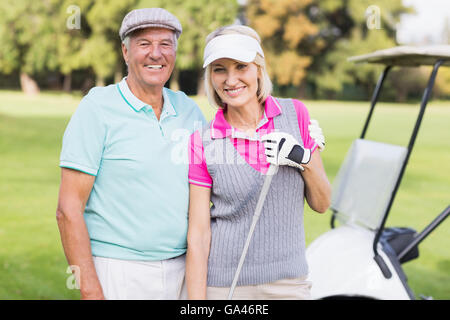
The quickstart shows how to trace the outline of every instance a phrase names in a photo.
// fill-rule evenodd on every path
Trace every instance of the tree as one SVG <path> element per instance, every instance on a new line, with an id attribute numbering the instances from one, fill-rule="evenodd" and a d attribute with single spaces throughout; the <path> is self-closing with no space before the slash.
<path id="1" fill-rule="evenodd" d="M 409 11 L 402 6 L 401 0 L 379 0 L 375 4 L 370 0 L 248 0 L 246 10 L 249 23 L 261 36 L 271 76 L 275 83 L 282 86 L 299 87 L 299 94 L 304 95 L 306 86 L 311 88 L 316 97 L 325 95 L 329 98 L 336 97 L 343 89 L 345 85 L 356 85 L 362 87 L 364 91 L 370 92 L 379 74 L 380 67 L 369 65 L 356 66 L 347 62 L 347 58 L 351 56 L 361 54 L 395 45 L 395 26 L 399 19 L 400 14 Z"/>
<path id="2" fill-rule="evenodd" d="M 51 71 L 57 71 L 65 75 L 64 88 L 70 91 L 71 73 L 75 70 L 83 69 L 87 70 L 92 69 L 96 76 L 98 85 L 103 85 L 106 78 L 122 71 L 123 63 L 121 55 L 120 39 L 118 34 L 121 22 L 125 14 L 136 5 L 137 0 L 110 1 L 106 0 L 78 0 L 75 5 L 72 0 L 52 0 L 40 1 L 18 0 L 5 0 L 0 3 L 0 18 L 3 22 L 0 26 L 0 34 L 3 44 L 0 48 L 0 72 L 9 73 L 16 71 L 20 72 L 22 89 L 26 92 L 38 92 L 38 85 L 32 78 L 33 74 Z"/>
<path id="3" fill-rule="evenodd" d="M 439 97 L 442 98 L 446 97 L 449 98 L 450 96 L 450 67 L 441 67 L 438 72 L 436 80 L 436 91 Z M 447 18 L 444 24 L 442 35 L 442 43 L 450 46 L 450 18 Z"/>
<path id="4" fill-rule="evenodd" d="M 314 37 L 318 35 L 320 31 L 318 25 L 313 23 L 308 15 L 308 10 L 313 1 L 309 0 L 248 0 L 246 7 L 246 11 L 250 26 L 256 30 L 260 35 L 268 66 L 268 70 L 271 75 L 273 80 L 280 85 L 299 85 L 305 76 L 305 70 L 311 64 L 312 60 L 311 54 L 317 51 L 323 45 L 318 41 L 313 41 Z"/>
<path id="5" fill-rule="evenodd" d="M 121 77 L 125 66 L 122 58 L 119 31 L 124 16 L 133 9 L 144 7 L 163 7 L 178 17 L 184 29 L 178 45 L 176 68 L 172 83 L 176 83 L 179 70 L 193 70 L 201 75 L 203 52 L 206 36 L 213 30 L 220 26 L 233 23 L 236 17 L 238 6 L 236 0 L 229 0 L 222 2 L 211 0 L 123 0 L 119 1 L 101 0 L 79 0 L 75 3 L 70 0 L 50 0 L 40 1 L 18 0 L 1 0 L 0 5 L 0 37 L 2 41 L 0 48 L 0 73 L 20 72 L 22 89 L 27 92 L 38 92 L 38 87 L 32 76 L 39 74 L 47 74 L 50 70 L 64 74 L 64 89 L 71 90 L 71 75 L 74 70 L 92 71 L 96 75 L 97 85 L 104 85 L 107 79 L 114 76 L 116 83 Z"/>
<path id="6" fill-rule="evenodd" d="M 136 7 L 138 0 L 123 0 L 119 1 L 101 0 L 93 1 L 93 3 L 86 15 L 86 20 L 91 32 L 90 36 L 86 43 L 82 53 L 86 65 L 91 66 L 97 77 L 97 85 L 103 85 L 106 78 L 114 75 L 116 83 L 122 76 L 122 71 L 124 64 L 122 56 L 119 30 L 124 16 L 130 11 Z"/>
<path id="7" fill-rule="evenodd" d="M 58 2 L 57 0 L 41 1 L 13 0 L 3 0 L 0 4 L 0 37 L 2 40 L 2 46 L 0 46 L 0 71 L 7 74 L 17 70 L 20 74 L 20 82 L 23 91 L 28 94 L 35 94 L 39 92 L 39 88 L 36 82 L 33 78 L 34 74 L 48 70 L 54 70 L 58 67 L 55 36 L 50 17 L 54 14 L 55 6 Z"/>
<path id="8" fill-rule="evenodd" d="M 71 91 L 71 75 L 73 71 L 89 67 L 87 59 L 84 58 L 84 48 L 90 35 L 90 31 L 85 18 L 85 14 L 92 5 L 92 0 L 79 0 L 75 6 L 71 0 L 61 0 L 54 18 L 50 19 L 54 22 L 54 31 L 57 38 L 56 45 L 57 45 L 58 69 L 64 76 L 63 91 Z"/>
<path id="9" fill-rule="evenodd" d="M 337 40 L 323 55 L 317 57 L 316 70 L 308 76 L 308 81 L 312 83 L 316 89 L 316 96 L 325 96 L 332 99 L 343 90 L 344 84 L 356 86 L 364 91 L 366 97 L 369 98 L 383 66 L 368 64 L 356 65 L 347 61 L 347 57 L 368 53 L 373 51 L 396 46 L 395 35 L 395 27 L 401 14 L 410 11 L 402 5 L 402 0 L 380 0 L 375 7 L 372 0 L 349 0 L 341 2 L 346 13 L 347 11 L 350 28 L 348 32 Z"/>

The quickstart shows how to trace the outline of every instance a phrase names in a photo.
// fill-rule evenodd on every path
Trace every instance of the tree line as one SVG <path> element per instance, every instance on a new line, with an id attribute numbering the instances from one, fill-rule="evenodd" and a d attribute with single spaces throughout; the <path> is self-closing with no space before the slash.
<path id="1" fill-rule="evenodd" d="M 348 57 L 395 46 L 395 30 L 401 14 L 413 12 L 411 8 L 404 7 L 401 0 L 377 0 L 375 6 L 372 0 L 248 0 L 243 3 L 236 0 L 75 0 L 1 0 L 0 5 L 0 87 L 13 87 L 18 84 L 25 93 L 37 93 L 41 87 L 61 89 L 67 91 L 74 89 L 88 90 L 91 86 L 118 82 L 127 72 L 122 58 L 118 33 L 123 17 L 132 9 L 146 7 L 163 7 L 178 17 L 183 27 L 183 32 L 178 45 L 176 67 L 168 85 L 175 90 L 181 89 L 190 94 L 203 94 L 202 56 L 206 36 L 217 27 L 235 23 L 244 23 L 254 28 L 261 37 L 269 72 L 273 80 L 277 94 L 320 99 L 367 99 L 372 91 L 382 67 L 375 65 L 355 65 L 346 61 Z M 426 80 L 429 68 L 394 70 L 388 84 L 387 98 L 401 100 L 417 97 Z M 450 97 L 450 72 L 443 70 L 437 80 L 437 95 L 441 98 Z"/>

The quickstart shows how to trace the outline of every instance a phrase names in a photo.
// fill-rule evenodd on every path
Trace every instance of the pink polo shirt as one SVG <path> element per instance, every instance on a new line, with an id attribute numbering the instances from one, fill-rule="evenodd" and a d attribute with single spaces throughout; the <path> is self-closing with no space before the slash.
<path id="1" fill-rule="evenodd" d="M 274 132 L 274 123 L 273 118 L 281 113 L 282 109 L 278 102 L 270 95 L 265 102 L 265 109 L 263 117 L 257 127 L 255 136 L 251 137 L 239 130 L 232 127 L 225 119 L 222 108 L 218 110 L 213 121 L 211 123 L 211 137 L 214 139 L 222 139 L 229 138 L 241 157 L 256 170 L 262 173 L 266 173 L 270 164 L 266 161 L 266 157 L 264 151 L 264 146 L 260 139 L 263 135 Z M 204 155 L 204 150 L 200 131 L 198 130 L 191 135 L 189 143 L 189 183 L 204 187 L 211 188 L 213 183 L 208 171 Z M 309 114 L 304 104 L 297 100 L 293 99 L 294 105 L 297 115 L 299 129 L 305 148 L 310 149 L 312 153 L 318 146 L 310 136 L 308 127 L 310 119 Z"/>

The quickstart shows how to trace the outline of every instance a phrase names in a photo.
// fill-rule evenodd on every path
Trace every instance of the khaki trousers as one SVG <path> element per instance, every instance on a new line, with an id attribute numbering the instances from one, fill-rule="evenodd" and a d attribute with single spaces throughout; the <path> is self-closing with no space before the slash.
<path id="1" fill-rule="evenodd" d="M 104 295 L 107 300 L 151 300 L 156 299 L 171 300 L 184 299 L 186 296 L 184 281 L 185 271 L 185 255 L 174 258 L 160 261 L 133 261 L 116 259 L 99 257 L 93 257 L 95 267 Z"/>
<path id="2" fill-rule="evenodd" d="M 233 295 L 233 300 L 310 300 L 311 298 L 310 292 L 312 284 L 312 282 L 308 281 L 306 276 L 303 277 L 279 280 L 269 283 L 257 285 L 239 286 L 236 287 Z M 225 300 L 228 296 L 230 288 L 228 287 L 207 287 L 207 291 L 206 295 L 208 300 Z"/>

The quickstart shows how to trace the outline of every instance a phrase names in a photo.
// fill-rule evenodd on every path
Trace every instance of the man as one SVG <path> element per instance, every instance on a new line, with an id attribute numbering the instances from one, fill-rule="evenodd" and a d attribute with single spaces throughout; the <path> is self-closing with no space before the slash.
<path id="1" fill-rule="evenodd" d="M 128 68 L 128 76 L 118 84 L 94 88 L 84 97 L 69 123 L 64 135 L 60 163 L 62 171 L 57 212 L 57 220 L 66 257 L 69 263 L 79 271 L 81 299 L 179 299 L 184 279 L 188 204 L 188 161 L 181 161 L 174 150 L 187 147 L 187 139 L 180 141 L 172 138 L 184 130 L 187 136 L 195 130 L 194 125 L 203 126 L 205 120 L 197 105 L 182 92 L 174 92 L 164 87 L 172 72 L 175 64 L 177 41 L 183 29 L 175 16 L 162 8 L 146 8 L 132 11 L 125 16 L 119 34 L 121 38 L 123 56 Z"/>

